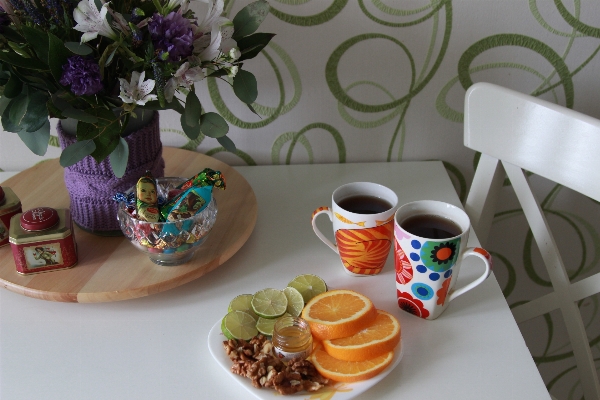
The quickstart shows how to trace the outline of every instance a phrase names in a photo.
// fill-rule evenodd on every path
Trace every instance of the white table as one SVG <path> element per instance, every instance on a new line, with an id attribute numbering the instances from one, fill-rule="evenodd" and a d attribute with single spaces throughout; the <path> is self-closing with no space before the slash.
<path id="1" fill-rule="evenodd" d="M 310 223 L 311 212 L 318 206 L 329 205 L 332 191 L 341 184 L 353 181 L 372 181 L 391 187 L 398 195 L 400 204 L 419 199 L 438 199 L 459 205 L 459 200 L 441 162 L 406 162 L 402 163 L 378 163 L 242 167 L 237 168 L 253 187 L 258 201 L 258 220 L 254 231 L 242 249 L 222 266 L 197 280 L 172 290 L 142 298 L 118 302 L 86 304 L 47 302 L 0 289 L 0 400 L 42 399 L 244 399 L 253 397 L 217 365 L 207 348 L 207 336 L 211 327 L 226 314 L 228 302 L 237 294 L 250 293 L 266 287 L 282 288 L 299 273 L 318 273 L 331 287 L 353 289 L 368 295 L 378 308 L 392 312 L 401 321 L 404 352 L 402 362 L 385 379 L 359 397 L 367 399 L 549 399 L 548 394 L 493 274 L 480 286 L 453 301 L 444 314 L 434 321 L 423 320 L 401 311 L 396 304 L 393 261 L 390 256 L 383 273 L 375 277 L 355 278 L 344 273 L 337 256 L 314 235 Z M 461 275 L 467 277 L 480 271 L 476 261 L 464 264 Z M 321 218 L 322 230 L 332 231 L 325 218 Z M 471 234 L 471 246 L 477 243 Z"/>

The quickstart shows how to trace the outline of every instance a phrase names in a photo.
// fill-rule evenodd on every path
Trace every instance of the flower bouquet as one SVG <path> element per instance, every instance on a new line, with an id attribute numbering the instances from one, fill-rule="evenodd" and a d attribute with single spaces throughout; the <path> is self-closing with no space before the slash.
<path id="1" fill-rule="evenodd" d="M 254 111 L 251 105 L 257 97 L 257 83 L 253 74 L 242 69 L 244 61 L 255 57 L 269 42 L 275 34 L 255 32 L 270 10 L 266 0 L 259 0 L 246 6 L 231 21 L 223 16 L 223 0 L 203 0 L 207 7 L 206 15 L 198 17 L 190 7 L 190 0 L 80 0 L 0 0 L 0 113 L 3 130 L 16 133 L 35 154 L 42 155 L 46 152 L 50 134 L 49 118 L 71 118 L 77 120 L 76 142 L 64 149 L 60 157 L 62 167 L 71 166 L 90 154 L 98 163 L 108 157 L 115 176 L 122 177 L 127 166 L 129 150 L 123 135 L 130 118 L 135 118 L 138 110 L 174 110 L 180 113 L 182 129 L 191 140 L 197 138 L 200 133 L 216 139 L 226 150 L 235 151 L 235 144 L 226 136 L 230 127 L 218 113 L 204 111 L 195 92 L 195 84 L 205 78 L 220 78 L 230 83 L 235 94 Z"/>

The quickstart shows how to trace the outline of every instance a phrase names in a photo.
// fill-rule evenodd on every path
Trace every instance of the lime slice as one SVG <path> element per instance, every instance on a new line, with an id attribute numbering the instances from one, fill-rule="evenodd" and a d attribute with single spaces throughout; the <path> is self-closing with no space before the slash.
<path id="1" fill-rule="evenodd" d="M 319 294 L 327 291 L 327 287 L 325 281 L 321 278 L 315 275 L 311 274 L 303 274 L 298 276 L 288 283 L 288 286 L 297 289 L 301 294 L 304 300 L 305 304 L 309 302 L 313 297 Z"/>
<path id="2" fill-rule="evenodd" d="M 229 304 L 228 308 L 228 312 L 235 311 L 235 310 L 247 312 L 249 314 L 256 320 L 258 319 L 258 315 L 254 312 L 251 305 L 251 301 L 253 296 L 252 294 L 243 294 L 235 297 Z"/>
<path id="3" fill-rule="evenodd" d="M 256 314 L 260 317 L 271 319 L 276 318 L 284 314 L 286 311 L 288 303 L 287 298 L 281 290 L 270 288 L 266 288 L 255 293 L 251 301 L 252 308 Z"/>
<path id="4" fill-rule="evenodd" d="M 221 328 L 224 335 L 229 339 L 240 339 L 249 340 L 258 334 L 256 327 L 256 320 L 249 314 L 242 311 L 235 310 L 230 312 L 222 319 Z"/>
<path id="5" fill-rule="evenodd" d="M 287 286 L 283 291 L 286 296 L 288 301 L 287 312 L 292 316 L 296 317 L 300 315 L 304 307 L 304 300 L 302 295 L 295 287 Z"/>

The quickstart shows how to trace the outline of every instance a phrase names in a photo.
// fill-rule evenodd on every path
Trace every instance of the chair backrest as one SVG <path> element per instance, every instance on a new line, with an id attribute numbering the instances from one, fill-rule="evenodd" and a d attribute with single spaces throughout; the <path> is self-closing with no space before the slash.
<path id="1" fill-rule="evenodd" d="M 544 177 L 600 202 L 600 187 L 597 177 L 600 166 L 600 121 L 564 107 L 490 83 L 476 83 L 468 89 L 465 99 L 464 145 L 481 153 L 480 158 L 465 206 L 480 241 L 485 245 L 494 216 L 495 200 L 507 174 L 539 248 L 553 287 L 553 292 L 512 309 L 515 319 L 519 323 L 559 308 L 565 322 L 586 399 L 600 399 L 600 384 L 583 322 L 576 301 L 600 292 L 600 273 L 571 284 L 544 214 L 529 185 L 524 170 Z"/>

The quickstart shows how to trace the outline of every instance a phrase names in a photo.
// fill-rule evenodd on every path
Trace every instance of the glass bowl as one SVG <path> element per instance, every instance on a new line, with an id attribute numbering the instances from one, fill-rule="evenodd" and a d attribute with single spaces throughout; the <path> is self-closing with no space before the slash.
<path id="1" fill-rule="evenodd" d="M 150 222 L 139 220 L 130 214 L 125 202 L 120 202 L 117 215 L 122 232 L 136 248 L 147 254 L 151 261 L 158 265 L 169 266 L 179 265 L 187 262 L 193 257 L 194 253 L 205 240 L 215 223 L 217 215 L 217 200 L 213 197 L 206 208 L 194 216 L 176 221 L 158 222 Z M 159 197 L 167 198 L 169 192 L 188 179 L 177 177 L 156 178 Z M 136 187 L 132 187 L 127 193 L 134 191 Z"/>

